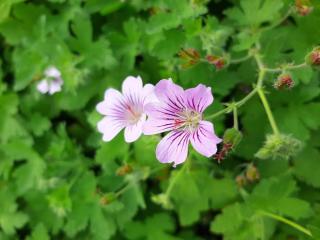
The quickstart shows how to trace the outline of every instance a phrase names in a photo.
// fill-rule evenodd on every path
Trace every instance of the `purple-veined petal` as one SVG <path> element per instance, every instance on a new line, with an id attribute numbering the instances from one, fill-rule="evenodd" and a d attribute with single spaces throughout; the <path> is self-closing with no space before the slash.
<path id="1" fill-rule="evenodd" d="M 125 134 L 125 141 L 129 143 L 132 142 L 136 141 L 141 135 L 142 133 L 142 128 L 146 118 L 146 116 L 144 113 L 141 117 L 141 119 L 135 124 L 127 125 L 125 129 L 124 136 Z"/>
<path id="2" fill-rule="evenodd" d="M 61 76 L 61 72 L 55 67 L 53 66 L 48 67 L 45 71 L 45 74 L 47 77 L 58 78 Z"/>
<path id="3" fill-rule="evenodd" d="M 146 84 L 143 88 L 143 104 L 145 105 L 149 103 L 156 102 L 158 102 L 159 101 L 155 94 L 155 90 L 154 92 L 155 87 L 151 84 Z"/>
<path id="4" fill-rule="evenodd" d="M 103 135 L 103 141 L 111 141 L 125 126 L 125 125 L 124 121 L 112 117 L 106 116 L 108 117 L 105 117 L 101 120 L 98 123 L 97 127 L 99 132 L 101 132 Z"/>
<path id="5" fill-rule="evenodd" d="M 155 93 L 160 102 L 167 105 L 168 106 L 173 110 L 178 111 L 183 109 L 186 105 L 185 100 L 186 100 L 185 93 L 182 87 L 179 86 L 173 83 L 171 79 L 167 80 L 165 80 L 167 79 L 159 81 L 159 82 L 155 87 Z"/>
<path id="6" fill-rule="evenodd" d="M 107 89 L 104 96 L 104 100 L 101 102 L 96 106 L 96 110 L 101 114 L 106 115 L 113 115 L 111 116 L 118 115 L 123 115 L 125 110 L 124 99 L 121 93 L 118 91 L 114 89 L 110 88 L 111 89 Z"/>
<path id="7" fill-rule="evenodd" d="M 192 134 L 190 140 L 193 147 L 193 148 L 201 154 L 207 157 L 210 157 L 217 152 L 217 144 L 221 142 L 221 139 L 216 136 L 214 132 L 214 128 L 212 123 L 207 121 L 201 121 L 199 125 L 197 130 L 193 133 Z"/>
<path id="8" fill-rule="evenodd" d="M 148 118 L 143 127 L 143 133 L 146 135 L 151 135 L 173 130 L 175 127 L 175 119 L 179 119 L 177 113 L 173 112 L 172 112 L 170 108 L 168 109 L 164 108 L 160 103 L 150 103 L 145 106 L 145 112 L 148 116 Z"/>
<path id="9" fill-rule="evenodd" d="M 124 96 L 133 102 L 139 101 L 143 96 L 142 97 L 143 91 L 143 83 L 141 78 L 139 75 L 138 77 L 128 76 L 124 81 L 122 85 L 122 92 Z"/>
<path id="10" fill-rule="evenodd" d="M 161 140 L 157 146 L 156 151 L 156 156 L 158 160 L 162 163 L 169 163 L 174 162 L 174 167 L 178 164 L 182 163 L 186 160 L 188 152 L 188 148 L 190 135 L 188 132 L 184 131 L 173 131 L 168 134 Z"/>
<path id="11" fill-rule="evenodd" d="M 47 79 L 44 79 L 40 81 L 37 85 L 37 89 L 40 93 L 44 94 L 48 92 L 49 90 L 49 84 Z"/>
<path id="12" fill-rule="evenodd" d="M 213 96 L 210 87 L 206 87 L 205 85 L 199 84 L 197 87 L 188 89 L 185 91 L 187 103 L 188 107 L 189 107 L 195 110 L 200 113 L 202 113 L 213 101 Z"/>

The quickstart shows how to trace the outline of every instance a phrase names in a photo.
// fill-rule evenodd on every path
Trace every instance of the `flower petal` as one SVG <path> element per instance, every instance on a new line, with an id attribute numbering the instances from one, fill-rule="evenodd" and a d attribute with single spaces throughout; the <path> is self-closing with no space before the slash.
<path id="1" fill-rule="evenodd" d="M 128 125 L 125 129 L 124 136 L 125 134 L 125 141 L 129 143 L 132 142 L 136 141 L 141 135 L 142 133 L 142 128 L 146 118 L 146 115 L 143 115 L 139 121 L 135 124 L 131 125 Z"/>
<path id="2" fill-rule="evenodd" d="M 155 89 L 154 85 L 150 84 L 146 84 L 143 88 L 143 97 L 144 99 L 143 103 L 146 104 L 153 102 L 157 102 L 159 101 L 155 94 L 154 88 Z"/>
<path id="3" fill-rule="evenodd" d="M 101 121 L 99 121 L 97 125 L 98 131 L 102 133 L 103 135 L 103 141 L 111 141 L 125 126 L 124 122 L 109 116 L 108 117 L 104 117 Z"/>
<path id="4" fill-rule="evenodd" d="M 55 67 L 53 66 L 48 67 L 45 71 L 45 74 L 47 77 L 58 78 L 61 76 L 61 72 Z"/>
<path id="5" fill-rule="evenodd" d="M 166 79 L 160 81 L 159 82 L 155 87 L 155 93 L 159 100 L 161 102 L 165 104 L 173 110 L 176 111 L 181 111 L 186 106 L 185 101 L 185 93 L 182 87 L 179 86 L 173 83 L 171 79 L 166 80 Z"/>
<path id="6" fill-rule="evenodd" d="M 128 76 L 124 81 L 122 85 L 122 91 L 123 95 L 128 97 L 129 96 L 133 98 L 134 99 L 139 97 L 140 96 L 141 96 L 143 88 L 143 83 L 141 78 L 139 75 L 138 77 Z"/>
<path id="7" fill-rule="evenodd" d="M 216 136 L 214 132 L 214 128 L 212 123 L 207 121 L 201 121 L 199 125 L 197 130 L 192 134 L 190 139 L 191 143 L 195 150 L 199 152 L 201 154 L 207 157 L 210 157 L 217 152 L 217 144 L 221 142 L 222 140 Z"/>
<path id="8" fill-rule="evenodd" d="M 123 104 L 123 99 L 124 99 L 121 93 L 118 91 L 114 89 L 111 88 L 106 90 L 104 98 L 104 101 L 100 102 L 96 107 L 96 110 L 101 114 L 106 115 L 110 115 L 114 116 L 115 115 L 119 115 L 123 114 L 125 106 Z"/>
<path id="9" fill-rule="evenodd" d="M 188 89 L 185 91 L 187 100 L 187 106 L 201 113 L 213 102 L 213 96 L 210 87 L 206 87 L 205 85 L 199 84 L 197 87 Z"/>
<path id="10" fill-rule="evenodd" d="M 44 79 L 40 81 L 37 85 L 37 90 L 43 94 L 47 93 L 49 91 L 49 87 L 48 80 L 46 79 Z"/>
<path id="11" fill-rule="evenodd" d="M 49 94 L 53 95 L 54 93 L 62 91 L 61 90 L 62 80 L 60 79 L 55 79 L 57 80 L 52 80 L 50 83 L 49 90 Z"/>
<path id="12" fill-rule="evenodd" d="M 156 155 L 158 160 L 163 163 L 169 163 L 174 162 L 174 166 L 183 162 L 186 160 L 188 152 L 188 147 L 190 135 L 188 132 L 184 131 L 172 131 L 163 138 L 157 146 L 156 151 Z"/>
<path id="13" fill-rule="evenodd" d="M 150 103 L 152 104 L 147 104 L 145 107 L 145 112 L 148 116 L 148 118 L 143 127 L 143 133 L 146 135 L 151 135 L 173 130 L 175 127 L 175 119 L 177 119 L 178 118 L 176 113 L 172 112 L 171 109 L 167 109 L 163 107 L 160 103 Z"/>

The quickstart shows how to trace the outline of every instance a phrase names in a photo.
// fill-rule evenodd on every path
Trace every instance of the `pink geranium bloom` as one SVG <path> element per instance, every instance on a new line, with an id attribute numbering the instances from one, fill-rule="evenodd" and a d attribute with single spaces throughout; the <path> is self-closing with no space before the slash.
<path id="1" fill-rule="evenodd" d="M 143 88 L 142 78 L 129 76 L 124 81 L 122 85 L 122 93 L 112 88 L 106 90 L 103 101 L 98 104 L 96 108 L 98 112 L 106 116 L 100 121 L 99 121 L 97 126 L 99 131 L 103 134 L 103 140 L 108 141 L 112 140 L 124 127 L 125 129 L 124 134 L 126 142 L 132 142 L 138 139 L 142 133 L 142 127 L 146 120 L 145 105 L 156 99 L 155 98 L 153 92 L 155 87 L 150 84 L 146 84 Z"/>
<path id="2" fill-rule="evenodd" d="M 48 94 L 52 95 L 57 92 L 60 92 L 63 84 L 63 81 L 61 77 L 61 73 L 56 67 L 52 66 L 46 69 L 44 73 L 45 77 L 45 78 L 40 81 L 37 85 L 37 90 L 43 94 L 49 93 Z"/>
<path id="3" fill-rule="evenodd" d="M 203 112 L 213 101 L 213 97 L 211 92 L 211 88 L 200 84 L 197 87 L 185 90 L 179 86 L 175 84 L 170 80 L 161 80 L 155 87 L 155 94 L 160 102 L 149 104 L 146 108 L 148 119 L 145 124 L 143 132 L 147 135 L 160 133 L 170 131 L 160 142 L 157 147 L 156 152 L 157 159 L 163 163 L 169 163 L 174 162 L 174 167 L 178 164 L 182 163 L 186 160 L 188 152 L 188 147 L 190 142 L 195 150 L 206 157 L 210 157 L 217 152 L 217 145 L 222 140 L 216 136 L 214 132 L 213 123 L 203 120 Z"/>

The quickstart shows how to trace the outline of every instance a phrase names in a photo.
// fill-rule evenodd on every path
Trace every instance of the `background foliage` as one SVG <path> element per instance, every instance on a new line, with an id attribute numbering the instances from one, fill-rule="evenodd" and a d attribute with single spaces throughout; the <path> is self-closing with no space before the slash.
<path id="1" fill-rule="evenodd" d="M 96 128 L 97 121 L 101 118 L 95 109 L 96 103 L 102 100 L 105 89 L 109 87 L 119 88 L 126 75 L 140 75 L 145 82 L 156 83 L 159 79 L 171 77 L 185 88 L 202 83 L 212 87 L 216 101 L 206 113 L 210 114 L 224 108 L 223 103 L 240 99 L 246 95 L 257 78 L 257 66 L 253 58 L 228 66 L 219 71 L 213 65 L 203 61 L 188 68 L 180 67 L 183 63 L 178 54 L 181 49 L 195 48 L 201 55 L 216 54 L 233 59 L 243 58 L 259 40 L 264 63 L 272 68 L 287 62 L 301 63 L 308 52 L 320 42 L 320 13 L 318 1 L 312 2 L 314 9 L 308 16 L 300 16 L 295 11 L 281 21 L 294 3 L 288 0 L 210 0 L 44 0 L 0 0 L 0 228 L 0 239 L 25 239 L 32 240 L 61 239 L 91 239 L 95 240 L 122 239 L 178 240 L 225 239 L 229 240 L 310 239 L 307 235 L 283 223 L 264 215 L 265 212 L 277 214 L 305 226 L 319 239 L 320 228 L 320 137 L 320 100 L 319 73 L 310 67 L 292 70 L 295 86 L 291 91 L 276 91 L 272 85 L 278 74 L 268 74 L 265 81 L 269 101 L 280 130 L 302 141 L 303 148 L 298 155 L 288 160 L 278 159 L 259 160 L 253 156 L 263 145 L 266 134 L 272 132 L 258 96 L 254 97 L 239 109 L 239 123 L 243 138 L 237 149 L 218 165 L 213 158 L 206 159 L 193 152 L 185 164 L 174 169 L 160 164 L 155 158 L 155 147 L 161 136 L 143 137 L 133 144 L 125 144 L 122 133 L 112 142 L 104 143 Z M 39 94 L 35 85 L 43 76 L 44 68 L 55 65 L 61 72 L 64 80 L 63 91 L 52 96 Z M 232 116 L 224 115 L 214 120 L 217 135 L 222 136 L 225 129 L 233 126 Z M 247 182 L 243 185 L 239 176 L 246 176 Z"/>

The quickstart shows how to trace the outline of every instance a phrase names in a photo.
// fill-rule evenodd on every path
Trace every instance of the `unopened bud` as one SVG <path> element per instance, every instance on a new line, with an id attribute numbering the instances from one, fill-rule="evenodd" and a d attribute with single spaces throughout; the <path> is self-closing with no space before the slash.
<path id="1" fill-rule="evenodd" d="M 254 165 L 250 164 L 247 168 L 246 171 L 245 176 L 246 174 L 246 179 L 250 182 L 255 182 L 253 181 L 259 180 L 260 176 L 260 174 L 258 170 Z"/>
<path id="2" fill-rule="evenodd" d="M 238 130 L 234 128 L 230 128 L 225 131 L 223 138 L 223 144 L 221 149 L 218 153 L 214 155 L 214 157 L 218 162 L 219 163 L 223 160 L 224 160 L 227 155 L 238 145 L 242 138 L 242 133 Z"/>
<path id="3" fill-rule="evenodd" d="M 286 73 L 282 73 L 284 74 L 279 75 L 277 79 L 274 83 L 274 88 L 278 90 L 289 89 L 290 89 L 294 86 L 294 82 L 290 74 Z"/>
<path id="4" fill-rule="evenodd" d="M 125 175 L 132 172 L 133 169 L 132 168 L 129 164 L 126 164 L 122 166 L 117 169 L 116 174 L 116 175 L 120 176 L 124 176 Z"/>
<path id="5" fill-rule="evenodd" d="M 225 67 L 227 62 L 226 59 L 225 59 L 222 57 L 212 55 L 208 55 L 207 57 L 206 55 L 206 60 L 211 64 L 212 64 L 217 68 L 215 69 L 219 70 Z"/>
<path id="6" fill-rule="evenodd" d="M 306 57 L 306 63 L 314 67 L 319 68 L 320 68 L 320 47 L 317 47 L 313 49 Z"/>
<path id="7" fill-rule="evenodd" d="M 313 9 L 309 0 L 296 0 L 295 5 L 296 10 L 299 15 L 304 16 L 305 16 L 311 13 Z"/>
<path id="8" fill-rule="evenodd" d="M 288 159 L 296 154 L 301 148 L 302 143 L 298 140 L 289 135 L 279 134 L 273 134 L 267 136 L 264 145 L 255 155 L 257 158 L 264 159 L 270 159 L 268 158 L 275 159 Z"/>
<path id="9" fill-rule="evenodd" d="M 236 182 L 239 188 L 240 188 L 244 187 L 247 183 L 247 182 L 246 178 L 242 175 L 238 175 L 236 178 Z"/>
<path id="10" fill-rule="evenodd" d="M 232 144 L 233 148 L 234 148 L 239 144 L 242 139 L 242 133 L 238 130 L 234 128 L 230 128 L 226 130 L 223 136 L 223 141 L 224 143 L 228 143 Z"/>
<path id="11" fill-rule="evenodd" d="M 104 195 L 100 197 L 100 204 L 103 205 L 107 205 L 116 200 L 116 194 L 112 192 L 110 193 L 104 194 Z"/>
<path id="12" fill-rule="evenodd" d="M 185 68 L 189 67 L 198 63 L 200 59 L 200 54 L 196 50 L 192 48 L 187 48 L 189 49 L 182 49 L 178 54 L 180 58 L 181 59 L 185 61 L 184 65 L 183 63 L 182 66 L 184 68 Z"/>

